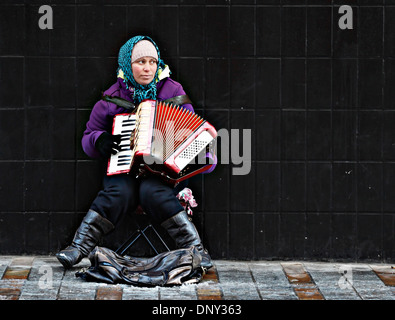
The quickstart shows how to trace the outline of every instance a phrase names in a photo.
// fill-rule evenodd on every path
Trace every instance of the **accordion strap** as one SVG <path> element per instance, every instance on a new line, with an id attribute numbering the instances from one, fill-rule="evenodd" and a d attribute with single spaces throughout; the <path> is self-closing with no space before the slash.
<path id="1" fill-rule="evenodd" d="M 136 108 L 136 107 L 133 102 L 127 100 L 116 96 L 112 96 L 104 95 L 102 98 L 102 100 L 113 103 L 128 110 L 130 110 L 133 112 Z"/>
<path id="2" fill-rule="evenodd" d="M 103 95 L 102 100 L 113 103 L 117 105 L 133 112 L 135 111 L 136 107 L 134 103 L 125 99 L 115 96 Z M 178 95 L 180 96 L 175 96 L 175 97 L 164 100 L 164 102 L 166 102 L 178 105 L 188 104 L 192 104 L 192 102 L 187 95 Z"/>
<path id="3" fill-rule="evenodd" d="M 180 105 L 188 104 L 192 104 L 192 102 L 189 98 L 188 95 L 178 95 L 180 96 L 175 96 L 175 97 L 164 100 L 164 102 L 168 102 L 173 104 Z"/>

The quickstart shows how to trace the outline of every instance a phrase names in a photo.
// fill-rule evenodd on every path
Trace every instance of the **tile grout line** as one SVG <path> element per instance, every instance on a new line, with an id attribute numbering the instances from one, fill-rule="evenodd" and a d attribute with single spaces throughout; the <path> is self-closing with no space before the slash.
<path id="1" fill-rule="evenodd" d="M 252 278 L 254 285 L 260 300 L 263 300 L 262 296 L 259 289 L 258 290 L 258 286 L 255 278 L 251 269 L 250 265 L 248 265 L 249 270 L 251 278 Z"/>

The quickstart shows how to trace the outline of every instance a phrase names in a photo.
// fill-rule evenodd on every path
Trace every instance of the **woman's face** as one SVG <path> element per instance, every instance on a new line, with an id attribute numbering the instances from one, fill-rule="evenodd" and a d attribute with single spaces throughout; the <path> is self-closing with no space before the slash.
<path id="1" fill-rule="evenodd" d="M 139 59 L 132 63 L 132 70 L 133 76 L 136 82 L 141 85 L 147 85 L 152 82 L 156 73 L 157 67 L 157 61 L 155 58 L 146 56 L 148 57 L 143 57 Z"/>

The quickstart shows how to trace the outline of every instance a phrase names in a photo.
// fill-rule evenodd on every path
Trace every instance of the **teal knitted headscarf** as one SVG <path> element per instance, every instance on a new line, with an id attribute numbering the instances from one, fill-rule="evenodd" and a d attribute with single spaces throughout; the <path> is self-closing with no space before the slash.
<path id="1" fill-rule="evenodd" d="M 121 70 L 124 76 L 124 80 L 127 90 L 130 86 L 134 89 L 133 102 L 137 105 L 145 99 L 149 99 L 156 100 L 157 96 L 157 91 L 156 84 L 159 80 L 158 79 L 158 75 L 159 71 L 163 69 L 165 65 L 163 61 L 160 57 L 160 53 L 159 49 L 154 41 L 150 37 L 146 36 L 135 36 L 127 41 L 120 49 L 118 57 L 118 64 L 117 75 Z M 142 40 L 149 40 L 155 47 L 158 54 L 158 66 L 153 81 L 147 85 L 142 85 L 136 82 L 133 76 L 131 65 L 131 59 L 132 51 L 136 43 Z"/>

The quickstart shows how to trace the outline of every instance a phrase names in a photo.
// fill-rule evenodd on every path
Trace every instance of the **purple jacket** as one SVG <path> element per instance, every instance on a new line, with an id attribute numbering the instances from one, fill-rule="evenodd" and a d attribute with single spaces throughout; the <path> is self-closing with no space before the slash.
<path id="1" fill-rule="evenodd" d="M 93 158 L 100 158 L 100 154 L 95 147 L 95 143 L 100 135 L 105 132 L 111 133 L 112 131 L 113 117 L 117 114 L 124 113 L 128 113 L 129 111 L 112 103 L 101 100 L 94 105 L 88 121 L 82 139 L 82 148 L 87 155 Z M 181 84 L 167 77 L 157 83 L 157 99 L 161 101 L 180 95 L 185 95 L 185 92 L 182 87 Z M 117 82 L 115 83 L 102 94 L 107 95 L 120 97 L 132 102 L 133 92 L 127 90 L 122 78 L 117 78 Z M 182 107 L 194 112 L 194 110 L 191 104 L 185 104 Z M 212 171 L 215 166 L 214 166 L 204 173 L 208 173 Z M 214 161 L 216 164 L 216 158 L 214 155 Z M 207 155 L 212 159 L 212 155 Z"/>

